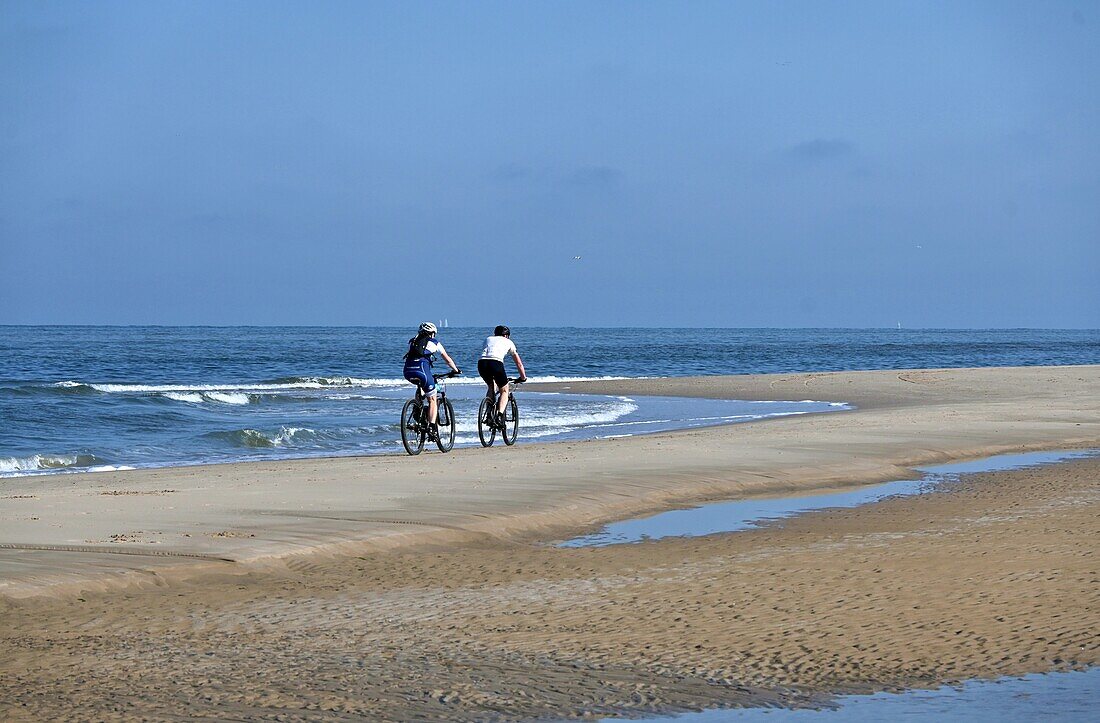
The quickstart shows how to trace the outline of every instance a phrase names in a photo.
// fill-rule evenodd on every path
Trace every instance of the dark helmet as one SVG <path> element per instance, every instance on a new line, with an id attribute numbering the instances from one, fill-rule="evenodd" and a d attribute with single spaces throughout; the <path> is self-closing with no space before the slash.
<path id="1" fill-rule="evenodd" d="M 497 325 L 494 330 L 494 335 L 499 336 L 510 337 L 510 328 L 504 325 Z"/>

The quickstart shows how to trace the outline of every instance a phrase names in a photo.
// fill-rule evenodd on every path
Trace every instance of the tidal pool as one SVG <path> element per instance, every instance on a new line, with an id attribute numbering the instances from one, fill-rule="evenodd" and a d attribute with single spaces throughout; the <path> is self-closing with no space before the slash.
<path id="1" fill-rule="evenodd" d="M 966 473 L 1003 471 L 1100 455 L 1099 449 L 1068 451 L 1055 451 L 1000 455 L 972 461 L 916 468 L 925 475 L 917 480 L 902 480 L 861 487 L 850 490 L 815 495 L 749 499 L 709 504 L 689 509 L 673 510 L 651 516 L 611 523 L 598 532 L 559 543 L 563 547 L 602 546 L 679 536 L 699 536 L 747 529 L 768 521 L 790 517 L 802 513 L 821 509 L 853 507 L 891 497 L 917 494 L 932 490 Z"/>
<path id="2" fill-rule="evenodd" d="M 958 721 L 1032 721 L 1036 720 L 1093 721 L 1100 719 L 1100 667 L 1084 671 L 1038 674 L 988 681 L 972 680 L 957 686 L 946 686 L 933 690 L 913 690 L 900 693 L 879 693 L 871 695 L 839 696 L 833 700 L 835 707 L 819 709 L 752 708 L 720 709 L 656 718 L 644 719 L 650 723 L 719 723 L 725 721 L 764 721 L 777 723 L 791 721 L 843 721 L 872 722 L 900 720 L 949 722 Z"/>

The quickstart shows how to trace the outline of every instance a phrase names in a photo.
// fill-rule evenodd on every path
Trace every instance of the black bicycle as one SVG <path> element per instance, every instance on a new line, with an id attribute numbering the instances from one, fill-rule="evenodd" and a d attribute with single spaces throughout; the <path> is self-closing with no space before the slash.
<path id="1" fill-rule="evenodd" d="M 417 455 L 422 451 L 426 440 L 431 434 L 431 425 L 428 419 L 428 405 L 418 387 L 414 398 L 407 401 L 403 407 L 400 420 L 402 442 L 408 455 Z M 445 374 L 433 374 L 437 387 L 437 423 L 438 433 L 434 440 L 439 450 L 444 453 L 448 452 L 453 448 L 456 431 L 456 422 L 453 408 L 446 396 L 445 380 L 459 374 L 452 371 Z"/>
<path id="2" fill-rule="evenodd" d="M 483 447 L 489 447 L 493 445 L 498 430 L 506 445 L 510 446 L 515 444 L 518 433 L 519 423 L 519 410 L 514 391 L 510 396 L 509 401 L 505 408 L 503 418 L 498 419 L 499 402 L 501 391 L 499 390 L 491 397 L 487 395 L 480 404 L 478 415 L 478 433 L 480 441 Z M 509 384 L 514 386 L 522 383 L 519 379 L 513 378 L 508 380 Z"/>

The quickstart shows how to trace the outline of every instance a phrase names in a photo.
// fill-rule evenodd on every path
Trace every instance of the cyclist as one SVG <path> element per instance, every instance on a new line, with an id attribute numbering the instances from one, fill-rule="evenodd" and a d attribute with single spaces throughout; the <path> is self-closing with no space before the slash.
<path id="1" fill-rule="evenodd" d="M 460 370 L 441 344 L 436 338 L 437 326 L 431 322 L 424 322 L 419 327 L 417 335 L 409 340 L 409 348 L 404 358 L 404 379 L 417 386 L 419 396 L 428 398 L 428 420 L 430 424 L 429 438 L 434 441 L 438 436 L 438 406 L 436 394 L 436 384 L 431 370 L 435 353 L 439 353 L 456 375 Z"/>
<path id="2" fill-rule="evenodd" d="M 492 399 L 497 389 L 501 391 L 495 422 L 496 425 L 501 425 L 510 394 L 508 379 L 504 365 L 505 356 L 512 356 L 520 374 L 518 382 L 526 381 L 525 369 L 515 344 L 510 340 L 510 327 L 498 325 L 491 336 L 487 337 L 482 355 L 478 362 L 478 372 L 487 385 L 487 397 Z"/>

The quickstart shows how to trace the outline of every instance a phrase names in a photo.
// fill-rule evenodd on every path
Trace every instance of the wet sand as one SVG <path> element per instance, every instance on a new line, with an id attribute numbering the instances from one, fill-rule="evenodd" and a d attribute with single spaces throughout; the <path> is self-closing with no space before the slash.
<path id="1" fill-rule="evenodd" d="M 37 719 L 200 718 L 514 720 L 736 705 L 821 703 L 815 694 L 926 686 L 969 678 L 1077 668 L 1100 663 L 1100 564 L 1100 460 L 1085 460 L 1036 469 L 968 476 L 950 492 L 883 501 L 866 507 L 813 513 L 758 531 L 599 548 L 567 549 L 488 540 L 455 548 L 293 561 L 281 572 L 176 584 L 164 590 L 132 590 L 0 603 L 0 717 Z"/>
<path id="2" fill-rule="evenodd" d="M 600 383 L 588 390 L 855 402 L 860 411 L 628 439 L 483 451 L 416 459 L 326 460 L 95 475 L 94 495 L 67 480 L 25 493 L 5 481 L 0 507 L 5 540 L 80 550 L 0 549 L 0 599 L 0 718 L 514 719 L 684 709 L 718 705 L 812 703 L 829 693 L 934 685 L 947 681 L 1095 665 L 1100 657 L 1100 564 L 1100 461 L 1086 460 L 1038 469 L 969 476 L 954 491 L 808 515 L 750 532 L 602 548 L 560 549 L 544 544 L 613 518 L 692 501 L 901 477 L 914 465 L 1022 449 L 1096 444 L 1100 437 L 1100 374 L 1096 367 L 855 373 Z M 108 550 L 203 554 L 253 562 L 173 560 L 174 568 Z M 116 543 L 72 543 L 73 534 L 106 535 L 134 533 Z M 286 501 L 315 508 L 272 516 Z M 304 552 L 327 543 L 329 555 Z"/>

